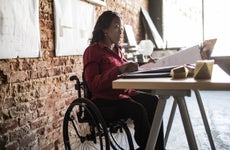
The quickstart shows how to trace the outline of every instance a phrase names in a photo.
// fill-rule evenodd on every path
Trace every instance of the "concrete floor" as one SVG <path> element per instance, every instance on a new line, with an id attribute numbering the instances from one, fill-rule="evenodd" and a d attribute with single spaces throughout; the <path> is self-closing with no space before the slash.
<path id="1" fill-rule="evenodd" d="M 200 92 L 207 117 L 213 138 L 215 146 L 217 150 L 230 150 L 230 91 L 200 91 Z M 211 149 L 204 127 L 200 112 L 199 111 L 198 106 L 195 95 L 192 91 L 191 97 L 186 97 L 186 102 L 190 116 L 193 127 L 194 132 L 199 150 L 207 150 Z M 166 150 L 182 150 L 189 149 L 182 122 L 180 114 L 178 108 L 177 109 L 175 116 L 166 146 Z M 169 113 L 171 109 L 172 103 L 172 97 L 167 102 L 165 110 L 164 119 L 165 126 L 168 120 Z"/>

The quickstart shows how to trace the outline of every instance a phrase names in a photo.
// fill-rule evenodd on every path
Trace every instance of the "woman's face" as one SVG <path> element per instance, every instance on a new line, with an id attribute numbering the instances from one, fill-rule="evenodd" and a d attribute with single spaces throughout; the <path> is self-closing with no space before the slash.
<path id="1" fill-rule="evenodd" d="M 114 18 L 111 23 L 110 27 L 106 30 L 105 29 L 106 39 L 108 41 L 112 43 L 110 44 L 116 43 L 114 44 L 118 44 L 120 40 L 122 32 L 123 28 L 122 30 L 121 24 L 121 20 L 118 18 Z"/>

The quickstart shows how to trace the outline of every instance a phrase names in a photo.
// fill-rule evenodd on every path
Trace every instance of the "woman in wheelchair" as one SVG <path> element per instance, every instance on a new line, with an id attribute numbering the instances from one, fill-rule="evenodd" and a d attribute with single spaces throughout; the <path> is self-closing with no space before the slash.
<path id="1" fill-rule="evenodd" d="M 127 62 L 122 53 L 119 44 L 122 33 L 122 27 L 121 18 L 118 13 L 110 11 L 104 11 L 98 19 L 95 25 L 93 32 L 93 36 L 90 45 L 86 49 L 83 56 L 84 72 L 84 78 L 92 95 L 91 99 L 93 103 L 97 105 L 103 116 L 106 120 L 111 120 L 115 118 L 109 114 L 111 113 L 103 112 L 103 107 L 111 107 L 114 114 L 116 118 L 130 118 L 133 120 L 135 133 L 134 132 L 134 137 L 140 149 L 145 149 L 151 125 L 155 111 L 158 100 L 157 96 L 152 96 L 145 94 L 141 94 L 134 90 L 128 90 L 130 89 L 122 90 L 112 89 L 112 81 L 118 78 L 120 74 L 134 71 L 138 70 L 138 64 L 131 62 Z M 156 149 L 162 150 L 164 149 L 163 124 L 162 124 L 160 132 L 156 146 Z"/>

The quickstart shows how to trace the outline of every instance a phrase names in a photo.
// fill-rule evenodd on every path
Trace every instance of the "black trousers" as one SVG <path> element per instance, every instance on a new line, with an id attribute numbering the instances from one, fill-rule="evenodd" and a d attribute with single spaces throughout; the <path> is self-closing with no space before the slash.
<path id="1" fill-rule="evenodd" d="M 158 97 L 145 94 L 139 94 L 135 96 L 134 97 L 133 95 L 131 99 L 121 99 L 112 101 L 100 99 L 93 100 L 93 101 L 98 107 L 102 113 L 103 116 L 106 121 L 123 118 L 130 118 L 133 120 L 134 124 L 134 131 L 135 129 L 134 137 L 136 141 L 136 142 L 140 147 L 140 149 L 145 149 L 147 143 L 148 137 L 153 119 L 158 101 Z M 163 126 L 163 122 L 162 122 L 158 138 L 156 145 L 156 150 L 164 150 L 164 137 Z"/>

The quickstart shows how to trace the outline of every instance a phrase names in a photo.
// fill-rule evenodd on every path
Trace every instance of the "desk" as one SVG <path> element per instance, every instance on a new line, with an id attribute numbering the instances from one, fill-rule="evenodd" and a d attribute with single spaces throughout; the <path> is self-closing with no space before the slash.
<path id="1" fill-rule="evenodd" d="M 146 148 L 146 150 L 150 150 L 154 149 L 156 143 L 158 132 L 159 134 L 160 123 L 163 118 L 163 114 L 166 101 L 169 96 L 173 96 L 179 107 L 186 135 L 190 149 L 194 150 L 198 149 L 190 120 L 188 113 L 187 108 L 185 101 L 184 96 L 190 96 L 190 90 L 196 90 L 194 91 L 203 90 L 230 90 L 230 76 L 221 69 L 218 65 L 214 65 L 213 70 L 212 76 L 211 80 L 194 80 L 193 78 L 179 79 L 175 80 L 171 78 L 149 78 L 127 79 L 120 79 L 113 81 L 113 88 L 118 89 L 142 89 L 152 90 L 153 94 L 158 94 L 161 98 L 156 109 L 156 112 L 153 121 L 151 129 Z M 207 119 L 203 122 L 207 123 Z M 208 130 L 210 130 L 209 127 L 208 125 Z"/>

